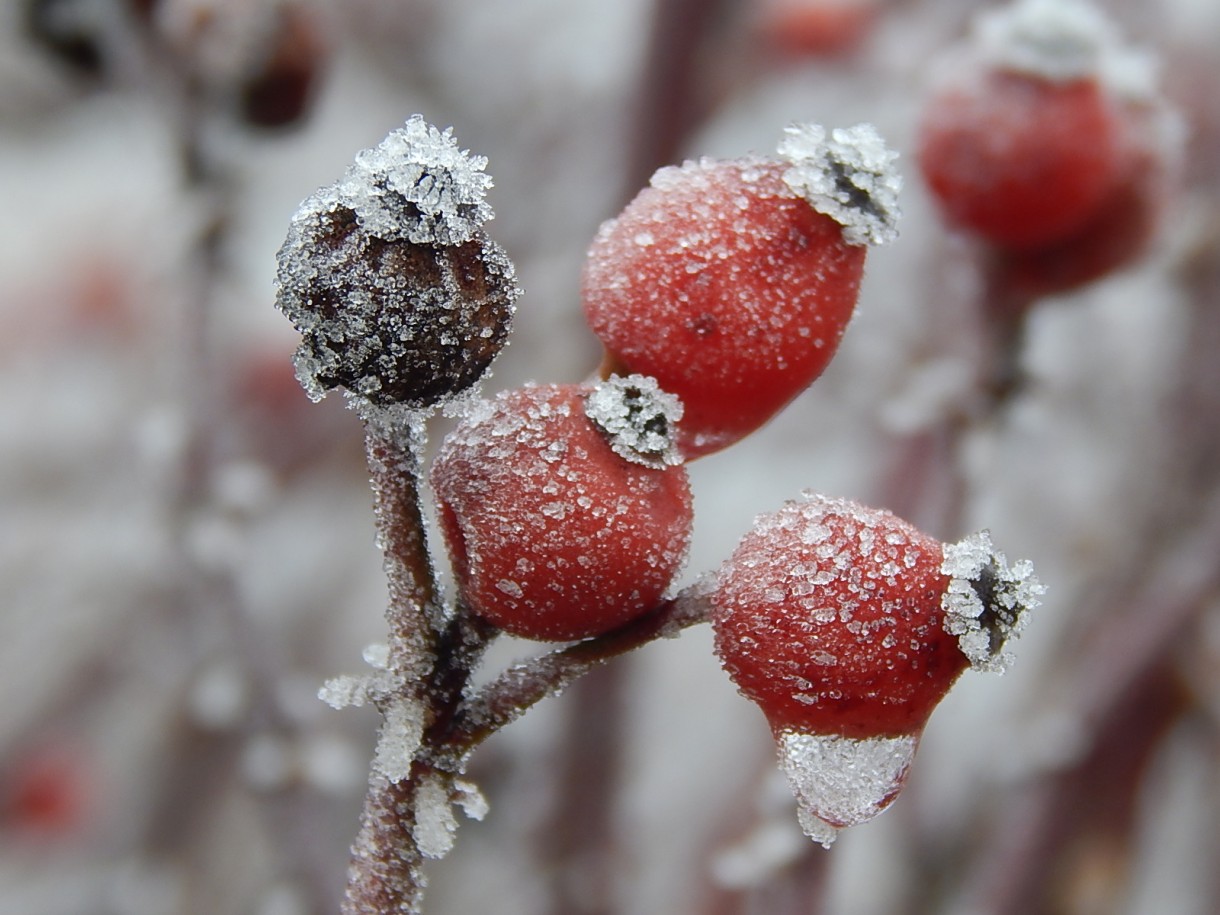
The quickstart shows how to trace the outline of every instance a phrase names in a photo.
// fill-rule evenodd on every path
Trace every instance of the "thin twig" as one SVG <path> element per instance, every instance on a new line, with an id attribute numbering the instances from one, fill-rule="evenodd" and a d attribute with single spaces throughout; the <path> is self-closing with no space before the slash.
<path id="1" fill-rule="evenodd" d="M 542 699 L 557 694 L 591 669 L 659 638 L 673 637 L 685 628 L 708 620 L 709 604 L 705 590 L 697 583 L 649 613 L 605 635 L 575 644 L 508 669 L 469 700 L 456 717 L 444 747 L 449 753 L 464 756 L 494 732 L 515 720 Z"/>

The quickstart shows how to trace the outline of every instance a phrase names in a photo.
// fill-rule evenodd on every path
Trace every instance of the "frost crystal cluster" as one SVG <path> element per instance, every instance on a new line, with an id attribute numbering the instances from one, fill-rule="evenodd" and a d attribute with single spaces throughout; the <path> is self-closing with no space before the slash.
<path id="1" fill-rule="evenodd" d="M 640 374 L 625 377 L 613 376 L 595 387 L 585 400 L 585 412 L 589 419 L 605 433 L 613 451 L 624 459 L 651 467 L 661 467 L 680 464 L 683 460 L 676 443 L 674 424 L 682 417 L 683 409 L 679 399 L 661 390 L 655 379 Z"/>
<path id="2" fill-rule="evenodd" d="M 442 132 L 414 114 L 403 128 L 392 132 L 377 147 L 361 151 L 338 185 L 340 199 L 355 212 L 367 233 L 386 240 L 404 239 L 417 244 L 459 245 L 469 241 L 494 214 L 484 198 L 493 181 L 484 171 L 488 159 L 459 149 L 449 130 Z"/>
<path id="3" fill-rule="evenodd" d="M 945 614 L 944 627 L 949 634 L 957 636 L 960 650 L 969 659 L 973 670 L 1003 672 L 1011 661 L 1010 653 L 1005 650 L 1006 640 L 1019 634 L 1025 624 L 1027 612 L 1038 605 L 1045 588 L 1034 574 L 1030 563 L 1024 559 L 1009 566 L 1003 553 L 997 552 L 992 545 L 988 532 L 982 531 L 953 544 L 946 544 L 941 571 L 951 579 L 941 602 Z"/>
<path id="4" fill-rule="evenodd" d="M 844 240 L 853 245 L 884 244 L 897 237 L 897 224 L 900 214 L 897 198 L 902 186 L 901 177 L 893 166 L 898 154 L 888 148 L 872 124 L 862 124 L 830 131 L 812 124 L 796 124 L 788 127 L 778 147 L 778 154 L 792 166 L 784 175 L 784 181 L 816 210 L 834 219 L 844 227 Z"/>
<path id="5" fill-rule="evenodd" d="M 985 59 L 1004 68 L 1058 82 L 1065 82 L 1096 76 L 1114 88 L 1134 96 L 1147 97 L 1155 85 L 1155 64 L 1150 56 L 1125 45 L 1117 29 L 1101 10 L 1084 0 L 1021 0 L 1011 6 L 982 14 L 976 20 L 974 29 L 975 41 Z"/>
<path id="6" fill-rule="evenodd" d="M 481 225 L 493 215 L 483 197 L 492 180 L 482 171 L 486 161 L 458 149 L 448 131 L 442 133 L 416 116 L 374 149 L 362 151 L 340 181 L 321 189 L 301 203 L 278 256 L 277 305 L 304 337 L 294 359 L 298 377 L 311 398 L 318 400 L 330 389 L 344 387 L 362 403 L 383 407 L 395 404 L 417 407 L 430 406 L 475 384 L 507 341 L 518 290 L 513 265 L 503 250 L 484 233 Z"/>
<path id="7" fill-rule="evenodd" d="M 781 766 L 798 801 L 798 819 L 806 835 L 828 848 L 840 829 L 861 824 L 877 816 L 903 787 L 918 744 L 918 734 L 857 739 L 833 735 L 813 734 L 790 730 L 779 734 L 777 742 Z"/>

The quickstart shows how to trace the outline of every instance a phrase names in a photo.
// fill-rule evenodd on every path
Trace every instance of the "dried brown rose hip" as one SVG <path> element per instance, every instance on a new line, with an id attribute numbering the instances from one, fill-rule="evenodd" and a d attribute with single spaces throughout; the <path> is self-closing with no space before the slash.
<path id="1" fill-rule="evenodd" d="M 315 401 L 337 386 L 378 407 L 400 404 L 412 407 L 430 406 L 475 384 L 507 341 L 518 291 L 512 261 L 481 227 L 493 214 L 483 198 L 491 179 L 482 172 L 486 160 L 459 150 L 448 132 L 442 133 L 416 116 L 376 148 L 362 152 L 342 180 L 308 197 L 295 215 L 279 257 L 277 304 L 303 336 L 294 359 L 299 380 Z"/>

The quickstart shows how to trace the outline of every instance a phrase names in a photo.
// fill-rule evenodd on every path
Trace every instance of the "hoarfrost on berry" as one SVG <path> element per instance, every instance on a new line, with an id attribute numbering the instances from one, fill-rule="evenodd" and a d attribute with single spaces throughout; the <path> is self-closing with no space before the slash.
<path id="1" fill-rule="evenodd" d="M 613 376 L 596 386 L 585 399 L 585 412 L 589 419 L 606 434 L 612 450 L 625 459 L 645 466 L 658 468 L 682 463 L 683 458 L 677 447 L 674 426 L 683 416 L 683 406 L 678 398 L 661 390 L 655 379 L 641 375 Z"/>
<path id="2" fill-rule="evenodd" d="M 1045 588 L 1033 573 L 1032 565 L 1024 559 L 1009 566 L 1004 554 L 994 550 L 988 531 L 981 531 L 953 544 L 946 544 L 941 571 L 951 579 L 942 598 L 945 631 L 958 638 L 960 649 L 977 671 L 1003 672 L 1011 661 L 1011 654 L 1004 649 L 1008 639 L 1019 634 L 1025 625 L 1028 611 L 1039 605 Z"/>
<path id="3" fill-rule="evenodd" d="M 510 258 L 481 228 L 493 214 L 482 198 L 491 179 L 481 172 L 485 161 L 458 150 L 448 132 L 441 133 L 416 117 L 376 148 L 363 151 L 341 180 L 309 196 L 296 211 L 278 256 L 276 304 L 303 336 L 294 358 L 298 378 L 312 400 L 320 400 L 331 388 L 342 387 L 358 399 L 356 405 L 429 407 L 472 387 L 506 343 L 519 290 Z"/>
<path id="4" fill-rule="evenodd" d="M 814 209 L 842 224 L 844 240 L 853 245 L 884 244 L 896 238 L 900 212 L 897 198 L 902 186 L 901 177 L 893 165 L 899 154 L 887 148 L 882 138 L 872 125 L 862 124 L 830 131 L 815 124 L 795 124 L 786 128 L 777 152 L 792 166 L 783 176 L 787 185 L 807 200 Z"/>
<path id="5" fill-rule="evenodd" d="M 458 148 L 450 128 L 442 132 L 418 115 L 412 115 L 404 127 L 390 133 L 377 147 L 360 151 L 338 185 L 339 201 L 355 211 L 366 233 L 388 241 L 401 239 L 417 244 L 457 245 L 471 240 L 478 229 L 495 215 L 485 200 L 486 190 L 492 186 L 492 180 L 484 171 L 488 159 Z"/>
<path id="6" fill-rule="evenodd" d="M 918 744 L 918 734 L 860 739 L 787 730 L 778 735 L 780 763 L 798 800 L 800 822 L 807 835 L 827 847 L 834 841 L 838 829 L 866 822 L 881 813 L 901 790 Z"/>
<path id="7" fill-rule="evenodd" d="M 1155 61 L 1151 56 L 1127 46 L 1115 26 L 1098 7 L 1084 0 L 1019 0 L 1009 6 L 980 14 L 974 22 L 974 43 L 987 61 L 1001 68 L 1042 78 L 1054 82 L 1068 82 L 1094 76 L 1125 96 L 1150 98 L 1156 82 Z"/>

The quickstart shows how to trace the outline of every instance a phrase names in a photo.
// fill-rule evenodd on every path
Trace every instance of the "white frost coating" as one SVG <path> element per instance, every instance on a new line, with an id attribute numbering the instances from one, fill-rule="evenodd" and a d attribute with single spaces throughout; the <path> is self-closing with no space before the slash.
<path id="1" fill-rule="evenodd" d="M 795 124 L 786 128 L 777 153 L 793 166 L 784 174 L 784 181 L 817 211 L 833 218 L 844 227 L 844 240 L 853 245 L 884 244 L 897 237 L 897 224 L 900 214 L 897 198 L 903 181 L 893 165 L 899 154 L 887 148 L 873 125 L 863 124 L 829 131 L 815 124 Z"/>
<path id="2" fill-rule="evenodd" d="M 493 181 L 484 171 L 488 159 L 458 148 L 450 129 L 441 132 L 418 115 L 412 115 L 404 127 L 390 133 L 377 147 L 361 151 L 336 187 L 342 203 L 355 211 L 366 233 L 387 240 L 403 239 L 416 244 L 458 245 L 469 241 L 494 214 L 484 198 Z"/>
<path id="3" fill-rule="evenodd" d="M 980 14 L 974 22 L 974 42 L 986 60 L 1000 67 L 1058 82 L 1066 82 L 1087 77 L 1097 77 L 1113 89 L 1131 97 L 1149 98 L 1156 84 L 1156 61 L 1149 55 L 1125 46 L 1117 29 L 1101 10 L 1085 0 L 1020 0 L 1010 6 Z"/>
<path id="4" fill-rule="evenodd" d="M 422 740 L 424 721 L 424 709 L 416 699 L 395 699 L 385 710 L 384 718 L 373 760 L 373 769 L 393 783 L 398 783 L 409 775 L 411 764 Z"/>
<path id="5" fill-rule="evenodd" d="M 918 735 L 854 739 L 833 735 L 810 734 L 789 730 L 781 733 L 778 740 L 780 763 L 797 798 L 799 821 L 806 834 L 827 848 L 833 842 L 839 829 L 866 822 L 881 813 L 902 787 L 918 744 Z"/>
<path id="6" fill-rule="evenodd" d="M 676 445 L 675 425 L 683 416 L 683 406 L 677 397 L 661 390 L 655 379 L 641 375 L 613 376 L 597 385 L 585 399 L 585 415 L 607 435 L 611 448 L 624 459 L 655 468 L 679 465 L 683 459 Z"/>
<path id="7" fill-rule="evenodd" d="M 327 680 L 318 692 L 318 698 L 336 710 L 342 709 L 350 706 L 361 707 L 369 700 L 369 683 L 367 677 L 344 675 Z"/>
<path id="8" fill-rule="evenodd" d="M 363 660 L 371 667 L 375 670 L 388 670 L 390 665 L 390 650 L 388 645 L 384 643 L 372 643 L 365 647 L 362 653 Z"/>
<path id="9" fill-rule="evenodd" d="M 1007 640 L 1020 634 L 1026 622 L 1028 611 L 1038 605 L 1046 589 L 1034 574 L 1031 563 L 1023 560 L 1009 566 L 1004 555 L 994 549 L 988 531 L 980 531 L 944 548 L 941 572 L 951 578 L 941 603 L 944 614 L 943 626 L 948 633 L 957 637 L 959 646 L 975 670 L 1002 673 L 1012 661 L 1011 655 L 1005 648 Z"/>
<path id="10" fill-rule="evenodd" d="M 343 675 L 327 680 L 317 693 L 319 699 L 337 710 L 349 707 L 361 707 L 367 704 L 379 702 L 392 695 L 402 687 L 403 675 L 385 670 L 380 670 L 372 674 L 362 675 Z"/>
<path id="11" fill-rule="evenodd" d="M 454 794 L 453 801 L 460 807 L 467 818 L 481 822 L 486 816 L 490 809 L 488 801 L 477 786 L 473 783 L 466 780 L 458 779 L 453 784 Z"/>
<path id="12" fill-rule="evenodd" d="M 433 859 L 443 858 L 452 848 L 458 823 L 453 811 L 449 782 L 446 777 L 436 773 L 430 773 L 420 780 L 416 796 L 415 821 L 413 834 L 420 852 L 426 857 Z"/>

